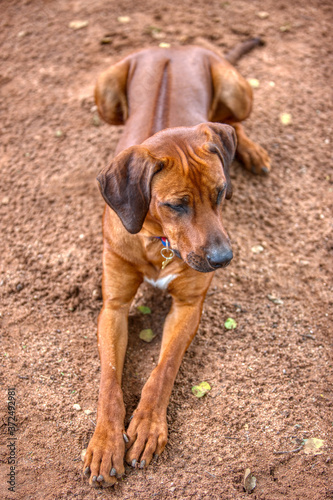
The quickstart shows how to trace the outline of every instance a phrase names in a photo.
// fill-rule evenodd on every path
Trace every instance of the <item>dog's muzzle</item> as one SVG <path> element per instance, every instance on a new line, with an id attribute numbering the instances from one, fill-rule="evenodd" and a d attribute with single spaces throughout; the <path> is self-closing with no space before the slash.
<path id="1" fill-rule="evenodd" d="M 191 251 L 187 256 L 186 261 L 188 265 L 197 271 L 202 272 L 212 272 L 220 268 L 224 268 L 228 266 L 233 258 L 233 254 L 231 250 L 220 254 L 216 253 L 208 255 L 204 258 Z"/>

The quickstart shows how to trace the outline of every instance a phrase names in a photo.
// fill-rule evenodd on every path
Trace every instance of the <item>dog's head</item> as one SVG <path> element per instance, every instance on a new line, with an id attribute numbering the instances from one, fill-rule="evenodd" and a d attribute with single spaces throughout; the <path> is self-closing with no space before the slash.
<path id="1" fill-rule="evenodd" d="M 201 272 L 209 272 L 227 265 L 233 257 L 229 239 L 222 223 L 222 209 L 223 199 L 231 199 L 232 193 L 229 170 L 236 148 L 236 136 L 233 127 L 217 123 L 204 123 L 193 127 L 182 127 L 163 130 L 145 141 L 141 145 L 128 148 L 117 155 L 110 165 L 102 170 L 97 178 L 101 192 L 106 202 L 118 215 L 127 231 L 133 234 L 140 232 L 146 220 L 161 226 L 161 234 L 168 238 L 171 246 L 190 267 Z"/>

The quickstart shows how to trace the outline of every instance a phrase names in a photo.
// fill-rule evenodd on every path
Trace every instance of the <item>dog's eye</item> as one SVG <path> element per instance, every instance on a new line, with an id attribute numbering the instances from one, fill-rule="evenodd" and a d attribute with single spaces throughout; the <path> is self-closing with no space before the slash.
<path id="1" fill-rule="evenodd" d="M 166 203 L 163 205 L 178 213 L 187 213 L 188 209 L 187 205 L 181 204 L 176 204 Z"/>

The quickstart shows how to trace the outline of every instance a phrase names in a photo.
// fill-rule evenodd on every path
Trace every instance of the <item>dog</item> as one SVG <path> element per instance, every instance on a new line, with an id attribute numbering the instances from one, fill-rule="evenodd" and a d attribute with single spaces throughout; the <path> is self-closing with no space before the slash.
<path id="1" fill-rule="evenodd" d="M 167 442 L 167 406 L 181 361 L 198 328 L 204 300 L 215 270 L 226 267 L 233 257 L 230 241 L 222 221 L 223 201 L 231 198 L 232 192 L 229 169 L 236 152 L 246 168 L 256 173 L 269 173 L 271 162 L 266 151 L 247 137 L 240 122 L 250 115 L 252 104 L 252 88 L 233 66 L 239 57 L 260 43 L 257 38 L 239 45 L 224 58 L 207 49 L 193 46 L 173 48 L 151 48 L 134 53 L 111 67 L 97 79 L 95 98 L 100 116 L 108 123 L 114 125 L 126 124 L 112 163 L 102 170 L 97 178 L 101 193 L 106 203 L 103 218 L 103 307 L 98 319 L 98 346 L 101 364 L 101 375 L 96 428 L 86 452 L 83 471 L 92 486 L 112 486 L 124 472 L 124 460 L 133 467 L 146 468 L 154 457 L 162 454 Z M 126 432 L 124 427 L 125 411 L 121 386 L 122 374 L 128 334 L 127 321 L 130 305 L 143 280 L 168 291 L 172 298 L 172 306 L 165 322 L 159 360 L 143 389 L 139 404 L 132 417 Z"/>

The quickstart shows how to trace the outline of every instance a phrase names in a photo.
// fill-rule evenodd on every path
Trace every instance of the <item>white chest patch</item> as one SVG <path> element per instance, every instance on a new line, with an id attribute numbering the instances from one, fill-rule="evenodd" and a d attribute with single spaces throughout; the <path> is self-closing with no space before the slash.
<path id="1" fill-rule="evenodd" d="M 168 286 L 177 276 L 176 274 L 170 274 L 168 275 L 163 277 L 156 280 L 151 279 L 146 277 L 144 277 L 144 281 L 145 281 L 154 286 L 162 290 L 166 290 Z"/>

